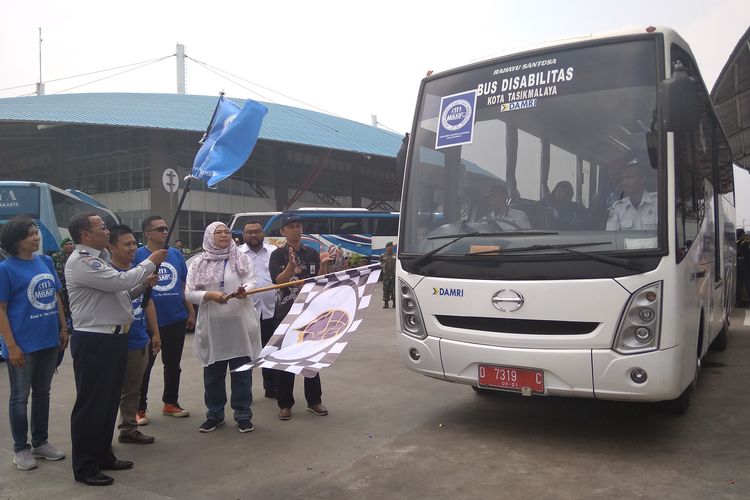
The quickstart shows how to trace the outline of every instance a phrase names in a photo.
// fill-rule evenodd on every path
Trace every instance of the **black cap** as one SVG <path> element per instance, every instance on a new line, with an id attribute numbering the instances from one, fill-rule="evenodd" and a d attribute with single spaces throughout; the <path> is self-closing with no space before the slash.
<path id="1" fill-rule="evenodd" d="M 292 212 L 283 212 L 281 215 L 281 228 L 291 223 L 296 222 L 302 222 L 302 217 L 298 213 Z"/>

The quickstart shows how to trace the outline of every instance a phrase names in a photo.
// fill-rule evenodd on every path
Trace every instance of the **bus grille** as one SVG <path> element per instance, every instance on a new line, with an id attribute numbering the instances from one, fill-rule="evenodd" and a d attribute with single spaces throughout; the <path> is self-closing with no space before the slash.
<path id="1" fill-rule="evenodd" d="M 532 320 L 497 318 L 436 315 L 435 317 L 441 325 L 455 328 L 513 334 L 546 335 L 584 335 L 592 332 L 598 327 L 600 323 L 590 322 Z"/>

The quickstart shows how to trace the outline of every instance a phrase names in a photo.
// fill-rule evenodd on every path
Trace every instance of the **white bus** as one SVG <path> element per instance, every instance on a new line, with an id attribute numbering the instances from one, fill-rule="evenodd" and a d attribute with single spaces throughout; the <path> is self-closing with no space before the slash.
<path id="1" fill-rule="evenodd" d="M 376 211 L 359 208 L 303 207 L 292 211 L 302 218 L 303 232 L 303 241 L 306 245 L 319 252 L 325 251 L 332 247 L 338 247 L 342 257 L 350 257 L 356 254 L 368 262 L 376 262 L 385 251 L 385 243 L 392 242 L 397 246 L 397 233 L 399 216 L 398 212 Z M 267 243 L 278 246 L 284 245 L 286 240 L 280 233 L 282 212 L 251 213 L 249 214 L 241 213 L 234 216 L 229 226 L 233 234 L 241 239 L 244 225 L 252 220 L 256 220 L 262 223 Z"/>
<path id="2" fill-rule="evenodd" d="M 549 395 L 636 401 L 664 401 L 674 412 L 684 412 L 708 346 L 724 347 L 734 293 L 735 243 L 733 168 L 729 147 L 687 43 L 671 29 L 649 29 L 561 43 L 428 76 L 422 81 L 409 147 L 402 200 L 397 275 L 399 351 L 407 367 L 428 376 L 474 387 L 476 391 L 505 390 L 530 395 Z"/>
<path id="3" fill-rule="evenodd" d="M 63 190 L 49 184 L 41 182 L 13 181 L 0 181 L 0 226 L 4 225 L 8 220 L 17 215 L 28 215 L 37 221 L 42 239 L 40 251 L 44 253 L 50 253 L 59 251 L 59 244 L 62 239 L 69 236 L 67 225 L 69 220 L 76 214 L 91 212 L 101 216 L 106 225 L 111 227 L 120 222 L 114 213 L 87 195 L 73 189 Z"/>

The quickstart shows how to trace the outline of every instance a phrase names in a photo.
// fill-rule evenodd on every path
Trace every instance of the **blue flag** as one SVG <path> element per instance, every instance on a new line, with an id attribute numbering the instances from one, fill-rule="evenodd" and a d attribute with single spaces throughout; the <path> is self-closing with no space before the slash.
<path id="1" fill-rule="evenodd" d="M 212 187 L 241 168 L 249 157 L 258 139 L 262 122 L 268 110 L 264 105 L 252 100 L 247 100 L 243 108 L 221 96 L 215 115 L 210 125 L 209 131 L 203 145 L 195 157 L 192 173 L 194 177 L 207 181 L 208 186 Z"/>

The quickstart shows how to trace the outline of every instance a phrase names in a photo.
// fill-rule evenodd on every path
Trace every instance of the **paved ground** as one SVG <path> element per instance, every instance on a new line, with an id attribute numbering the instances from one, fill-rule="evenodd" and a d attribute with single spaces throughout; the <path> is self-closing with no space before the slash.
<path id="1" fill-rule="evenodd" d="M 157 437 L 155 445 L 114 445 L 118 457 L 136 461 L 134 470 L 113 473 L 116 483 L 108 488 L 90 488 L 73 482 L 69 457 L 60 462 L 42 462 L 36 471 L 19 471 L 13 466 L 7 418 L 0 419 L 0 498 L 123 498 L 138 499 L 187 498 L 324 499 L 519 498 L 551 499 L 608 498 L 750 499 L 750 408 L 744 382 L 750 378 L 750 328 L 744 326 L 745 310 L 735 312 L 728 351 L 709 355 L 687 416 L 667 416 L 652 406 L 554 398 L 527 398 L 503 394 L 480 397 L 468 387 L 431 380 L 404 369 L 396 355 L 394 309 L 382 310 L 375 301 L 366 324 L 335 365 L 323 373 L 323 399 L 331 414 L 321 418 L 305 411 L 300 379 L 296 388 L 297 405 L 291 422 L 278 421 L 276 402 L 263 398 L 257 379 L 254 385 L 254 433 L 241 434 L 229 424 L 208 435 L 195 432 L 203 417 L 201 368 L 191 354 L 191 336 L 184 355 L 181 403 L 194 413 L 184 420 L 152 414 L 152 423 L 142 430 Z M 70 358 L 66 359 L 53 383 L 50 441 L 69 453 L 69 417 L 75 393 Z M 160 366 L 157 360 L 151 395 L 161 395 Z M 8 401 L 8 383 L 5 375 L 0 376 L 0 401 Z"/>

